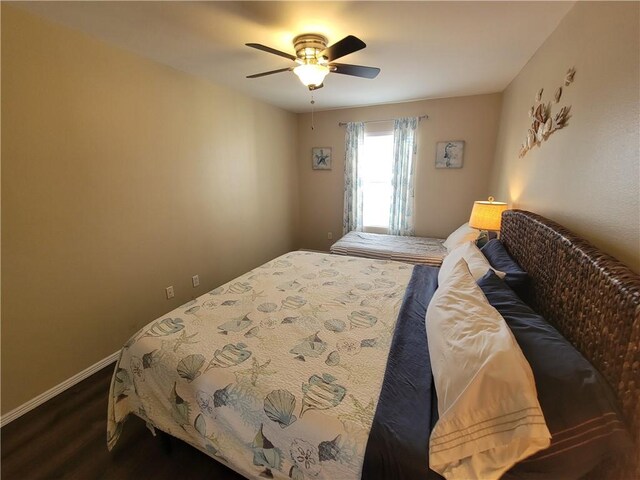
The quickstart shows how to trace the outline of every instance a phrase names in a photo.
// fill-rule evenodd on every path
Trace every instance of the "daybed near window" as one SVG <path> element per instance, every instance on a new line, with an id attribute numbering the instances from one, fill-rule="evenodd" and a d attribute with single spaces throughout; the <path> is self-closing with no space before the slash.
<path id="1" fill-rule="evenodd" d="M 330 247 L 330 252 L 334 254 L 379 259 L 401 261 L 414 264 L 421 264 L 439 267 L 447 253 L 462 243 L 477 239 L 480 233 L 479 231 L 470 227 L 465 223 L 445 239 L 425 237 L 392 235 L 355 231 L 349 232 Z"/>

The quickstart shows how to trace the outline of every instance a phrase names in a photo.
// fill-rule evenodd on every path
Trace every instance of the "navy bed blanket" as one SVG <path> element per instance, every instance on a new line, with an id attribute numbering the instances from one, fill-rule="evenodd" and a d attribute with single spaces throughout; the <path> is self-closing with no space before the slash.
<path id="1" fill-rule="evenodd" d="M 383 384 L 366 449 L 362 475 L 362 480 L 414 479 L 443 478 L 428 469 L 428 448 L 430 432 L 437 420 L 437 400 L 433 383 L 425 326 L 426 309 L 437 287 L 438 268 L 418 264 L 414 269 L 400 311 L 387 363 Z"/>

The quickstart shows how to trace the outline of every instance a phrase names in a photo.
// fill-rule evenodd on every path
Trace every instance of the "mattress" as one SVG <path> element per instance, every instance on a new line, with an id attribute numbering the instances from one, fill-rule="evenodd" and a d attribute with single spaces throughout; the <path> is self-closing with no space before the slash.
<path id="1" fill-rule="evenodd" d="M 448 250 L 443 246 L 444 239 L 379 234 L 351 231 L 331 246 L 329 251 L 333 254 L 399 261 L 415 264 L 422 264 L 434 266 L 439 266 Z"/>
<path id="2" fill-rule="evenodd" d="M 108 446 L 114 447 L 129 413 L 141 417 L 153 429 L 157 428 L 187 442 L 249 478 L 275 478 L 360 479 L 364 454 L 382 385 L 386 363 L 400 307 L 414 267 L 405 263 L 345 257 L 309 252 L 292 252 L 265 264 L 150 323 L 130 339 L 123 348 L 112 379 L 108 417 Z"/>
<path id="3" fill-rule="evenodd" d="M 439 418 L 425 323 L 426 310 L 438 285 L 438 267 L 299 251 L 286 254 L 182 306 L 142 328 L 123 347 L 111 381 L 107 427 L 108 448 L 112 449 L 120 437 L 127 416 L 133 414 L 145 420 L 152 431 L 159 429 L 181 439 L 248 478 L 374 480 L 442 479 L 429 468 L 429 437 Z M 595 459 L 589 469 L 602 458 L 618 454 L 626 448 L 614 418 L 618 416 L 616 409 L 602 410 L 609 404 L 586 392 L 584 385 L 557 385 L 554 366 L 549 384 L 539 383 L 537 392 L 548 392 L 541 402 L 551 430 L 574 431 L 566 425 L 592 425 L 583 419 L 604 418 L 609 431 L 595 437 L 602 445 L 580 443 L 541 467 L 544 457 L 518 464 L 518 478 L 553 478 L 560 464 L 564 471 L 584 473 L 572 466 L 586 458 Z M 514 330 L 516 338 L 526 346 L 541 344 L 524 318 L 525 331 Z M 533 368 L 537 383 L 548 377 L 544 369 Z M 564 376 L 580 383 L 585 376 L 572 373 Z M 599 392 L 605 391 L 600 383 L 585 382 Z M 540 358 L 556 358 L 557 353 L 543 351 Z M 559 404 L 571 415 L 558 415 Z M 540 368 L 534 349 L 532 366 Z M 556 443 L 564 449 L 564 437 Z M 577 394 L 578 401 L 565 392 Z M 506 321 L 513 330 L 513 319 Z M 503 289 L 518 297 L 501 283 Z"/>

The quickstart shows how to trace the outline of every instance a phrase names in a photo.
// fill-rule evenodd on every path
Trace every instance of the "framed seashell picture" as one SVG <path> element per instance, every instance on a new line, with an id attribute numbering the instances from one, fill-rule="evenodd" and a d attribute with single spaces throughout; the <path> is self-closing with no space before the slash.
<path id="1" fill-rule="evenodd" d="M 315 170 L 331 170 L 331 155 L 332 151 L 331 147 L 312 147 L 312 168 Z"/>
<path id="2" fill-rule="evenodd" d="M 446 141 L 444 142 L 437 142 L 436 147 L 436 153 L 435 168 L 462 168 L 463 164 L 463 158 L 465 141 Z"/>

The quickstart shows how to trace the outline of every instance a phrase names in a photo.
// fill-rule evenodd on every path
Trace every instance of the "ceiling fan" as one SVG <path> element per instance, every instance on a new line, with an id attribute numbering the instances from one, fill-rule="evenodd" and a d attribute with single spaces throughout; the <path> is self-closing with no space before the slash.
<path id="1" fill-rule="evenodd" d="M 306 33 L 294 38 L 293 43 L 296 55 L 280 51 L 267 46 L 255 43 L 246 43 L 247 46 L 286 58 L 295 61 L 299 65 L 260 73 L 247 76 L 247 78 L 255 78 L 288 71 L 293 71 L 299 78 L 303 84 L 311 90 L 322 88 L 325 76 L 330 73 L 336 73 L 371 79 L 375 78 L 380 72 L 380 68 L 338 63 L 333 61 L 365 48 L 366 44 L 355 36 L 350 35 L 327 48 L 327 38 L 322 35 Z"/>

